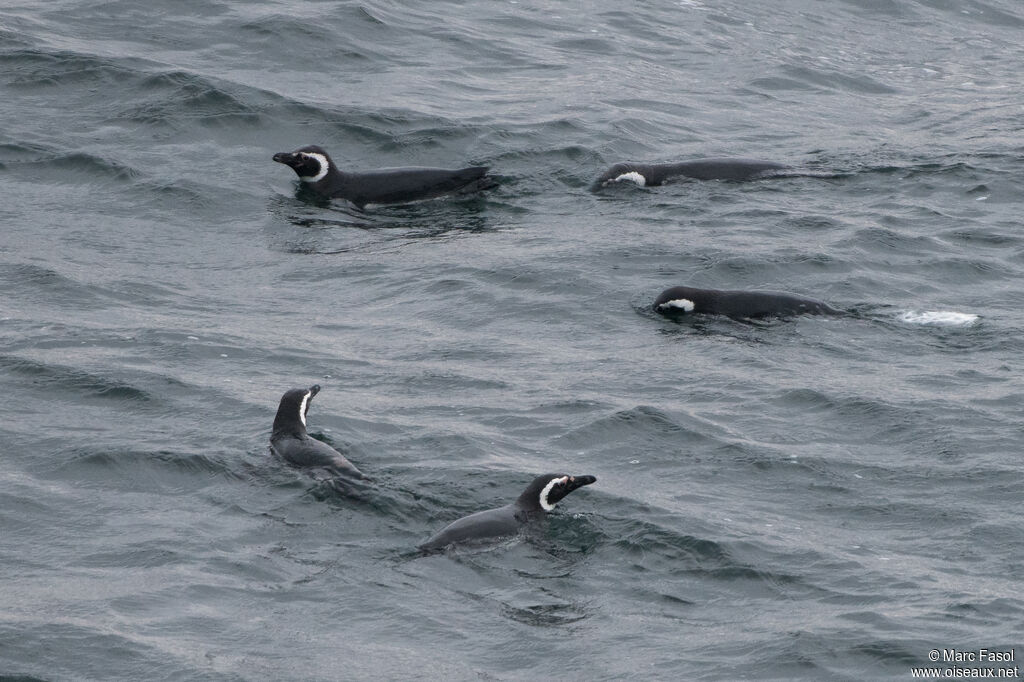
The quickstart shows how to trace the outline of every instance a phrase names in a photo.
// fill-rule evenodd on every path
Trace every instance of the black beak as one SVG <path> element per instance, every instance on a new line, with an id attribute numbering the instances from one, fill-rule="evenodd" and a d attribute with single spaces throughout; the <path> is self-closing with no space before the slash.
<path id="1" fill-rule="evenodd" d="M 317 395 L 321 389 L 322 388 L 318 385 L 314 385 L 309 388 L 309 390 L 311 394 L 310 398 Z"/>
<path id="2" fill-rule="evenodd" d="M 274 154 L 273 161 L 287 165 L 291 165 L 295 158 L 295 154 L 288 152 L 282 152 Z"/>
<path id="3" fill-rule="evenodd" d="M 595 483 L 597 479 L 593 476 L 589 475 L 583 475 L 579 476 L 570 476 L 566 485 L 567 491 L 572 491 L 578 488 Z"/>

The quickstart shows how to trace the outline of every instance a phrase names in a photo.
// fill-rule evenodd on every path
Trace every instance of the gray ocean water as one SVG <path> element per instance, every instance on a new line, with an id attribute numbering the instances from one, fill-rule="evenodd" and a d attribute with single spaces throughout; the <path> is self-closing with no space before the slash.
<path id="1" fill-rule="evenodd" d="M 0 678 L 26 680 L 621 680 L 909 679 L 933 649 L 1013 651 L 1024 659 L 1023 388 L 1024 6 L 1017 0 L 693 0 L 628 3 L 215 0 L 7 0 L 0 9 L 0 562 Z M 272 154 L 315 142 L 347 168 L 490 165 L 502 184 L 487 195 L 367 209 L 308 200 Z M 422 557 L 413 548 L 454 518 L 511 501 L 536 473 L 594 474 L 598 482 L 567 497 L 547 523 L 504 543 Z M 703 317 L 673 323 L 649 312 L 660 290 L 676 285 L 783 290 L 826 300 L 853 316 L 748 322 Z M 784 162 L 824 176 L 589 190 L 593 178 L 617 160 L 669 161 L 733 155 Z M 355 487 L 293 469 L 270 455 L 266 442 L 281 393 L 316 383 L 324 387 L 309 411 L 310 432 L 338 448 L 375 481 Z"/>

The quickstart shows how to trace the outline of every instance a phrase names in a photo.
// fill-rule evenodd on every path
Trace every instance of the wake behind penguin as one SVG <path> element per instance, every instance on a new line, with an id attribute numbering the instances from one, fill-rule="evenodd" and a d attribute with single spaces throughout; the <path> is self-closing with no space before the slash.
<path id="1" fill-rule="evenodd" d="M 897 319 L 902 322 L 909 324 L 932 326 L 966 327 L 974 324 L 980 320 L 980 316 L 972 313 L 964 313 L 953 311 L 915 311 L 911 310 L 898 314 Z"/>

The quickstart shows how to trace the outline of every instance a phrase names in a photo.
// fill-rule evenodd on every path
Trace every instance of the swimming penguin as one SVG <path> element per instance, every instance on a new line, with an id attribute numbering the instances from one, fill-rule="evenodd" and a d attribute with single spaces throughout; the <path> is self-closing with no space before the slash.
<path id="1" fill-rule="evenodd" d="M 429 552 L 439 550 L 451 544 L 468 541 L 488 539 L 514 535 L 530 520 L 542 517 L 553 510 L 557 502 L 576 489 L 596 482 L 595 476 L 571 476 L 564 474 L 547 474 L 536 477 L 515 502 L 499 508 L 478 512 L 454 521 L 419 546 L 420 551 Z"/>
<path id="2" fill-rule="evenodd" d="M 306 430 L 306 418 L 311 400 L 320 390 L 320 385 L 314 385 L 307 389 L 291 389 L 282 396 L 274 422 L 270 442 L 273 451 L 291 464 L 304 467 L 321 467 L 359 479 L 366 477 L 348 460 L 340 453 L 325 443 L 310 437 Z"/>
<path id="3" fill-rule="evenodd" d="M 804 314 L 841 315 L 845 313 L 821 301 L 785 293 L 760 291 L 731 291 L 677 286 L 665 290 L 658 296 L 653 305 L 655 312 L 670 317 L 677 318 L 686 314 L 702 313 L 723 315 L 736 319 L 791 316 Z"/>
<path id="4" fill-rule="evenodd" d="M 421 167 L 391 168 L 362 172 L 342 172 L 322 147 L 311 145 L 294 151 L 274 154 L 273 160 L 289 166 L 296 172 L 303 184 L 325 197 L 346 199 L 362 210 L 367 204 L 400 203 L 435 198 L 445 195 L 475 192 L 496 186 L 497 182 L 486 174 L 489 168 L 477 166 L 454 170 Z"/>
<path id="5" fill-rule="evenodd" d="M 701 180 L 749 181 L 773 176 L 791 168 L 781 163 L 738 158 L 711 158 L 676 163 L 654 164 L 635 163 L 629 162 L 617 163 L 599 177 L 591 187 L 593 191 L 619 182 L 632 182 L 640 186 L 658 186 L 673 178 L 684 177 Z"/>

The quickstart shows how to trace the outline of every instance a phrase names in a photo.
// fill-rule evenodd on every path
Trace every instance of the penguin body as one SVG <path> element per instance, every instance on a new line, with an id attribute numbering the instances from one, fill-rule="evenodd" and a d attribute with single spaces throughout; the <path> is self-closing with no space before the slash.
<path id="1" fill-rule="evenodd" d="M 327 444 L 309 436 L 306 430 L 306 417 L 312 399 L 320 390 L 319 384 L 309 388 L 289 390 L 282 396 L 275 419 L 270 440 L 272 450 L 289 463 L 301 467 L 318 467 L 359 479 L 364 478 L 363 474 L 343 455 Z"/>
<path id="2" fill-rule="evenodd" d="M 325 197 L 344 199 L 361 209 L 370 204 L 393 204 L 430 199 L 452 194 L 463 194 L 488 189 L 497 185 L 493 177 L 487 175 L 488 167 L 475 166 L 458 169 L 426 168 L 420 167 L 390 168 L 361 172 L 342 172 L 322 147 L 310 145 L 291 152 L 276 153 L 273 157 L 274 161 L 287 165 L 294 170 L 303 184 Z"/>
<path id="3" fill-rule="evenodd" d="M 421 551 L 428 552 L 438 551 L 450 545 L 469 541 L 486 540 L 517 534 L 522 527 L 532 520 L 543 517 L 554 509 L 557 502 L 576 489 L 597 481 L 594 476 L 571 476 L 564 474 L 545 474 L 534 479 L 522 494 L 513 503 L 500 507 L 475 513 L 457 520 L 436 533 L 418 547 Z"/>

